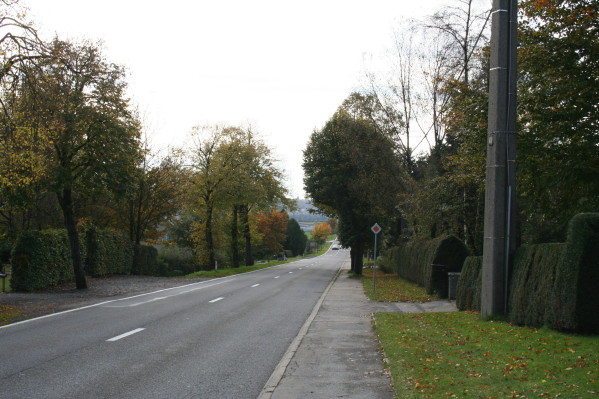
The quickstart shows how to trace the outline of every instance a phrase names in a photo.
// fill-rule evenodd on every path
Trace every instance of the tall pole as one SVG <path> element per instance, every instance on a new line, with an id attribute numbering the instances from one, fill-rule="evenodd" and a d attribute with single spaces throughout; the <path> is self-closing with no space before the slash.
<path id="1" fill-rule="evenodd" d="M 378 234 L 375 233 L 374 236 L 374 256 L 373 275 L 373 291 L 375 294 L 376 290 L 376 275 L 377 269 L 376 269 L 377 249 L 377 238 Z"/>
<path id="2" fill-rule="evenodd" d="M 507 314 L 507 288 L 510 266 L 515 250 L 516 205 L 515 200 L 516 116 L 516 60 L 517 0 L 493 0 L 491 32 L 491 51 L 489 85 L 489 99 L 485 206 L 481 306 L 481 317 L 485 318 L 494 315 Z"/>

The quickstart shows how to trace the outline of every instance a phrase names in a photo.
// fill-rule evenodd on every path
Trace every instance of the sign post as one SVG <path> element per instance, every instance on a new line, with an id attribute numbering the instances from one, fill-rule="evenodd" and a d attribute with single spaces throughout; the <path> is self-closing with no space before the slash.
<path id="1" fill-rule="evenodd" d="M 374 234 L 374 256 L 373 277 L 373 292 L 376 292 L 376 270 L 377 248 L 377 237 L 380 232 L 383 229 L 377 224 L 379 223 L 375 223 L 371 228 L 371 230 Z"/>

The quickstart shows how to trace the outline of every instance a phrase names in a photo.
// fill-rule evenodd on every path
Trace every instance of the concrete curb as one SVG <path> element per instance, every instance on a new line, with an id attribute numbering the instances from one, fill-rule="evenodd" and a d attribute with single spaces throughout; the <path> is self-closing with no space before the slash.
<path id="1" fill-rule="evenodd" d="M 290 345 L 281 360 L 276 367 L 266 383 L 257 399 L 270 399 L 274 391 L 280 382 L 288 366 L 299 347 L 309 328 L 319 311 L 325 298 L 333 285 L 338 278 L 346 262 L 345 260 L 315 305 L 311 313 Z"/>

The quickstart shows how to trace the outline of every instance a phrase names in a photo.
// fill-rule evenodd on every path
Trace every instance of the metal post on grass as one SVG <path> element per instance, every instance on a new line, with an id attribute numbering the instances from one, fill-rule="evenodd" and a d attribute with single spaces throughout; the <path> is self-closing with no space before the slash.
<path id="1" fill-rule="evenodd" d="M 374 259 L 373 272 L 373 293 L 377 292 L 376 291 L 376 270 L 377 248 L 377 237 L 380 231 L 382 230 L 378 223 L 376 223 L 372 226 L 371 230 L 374 234 L 374 251 L 373 255 Z"/>

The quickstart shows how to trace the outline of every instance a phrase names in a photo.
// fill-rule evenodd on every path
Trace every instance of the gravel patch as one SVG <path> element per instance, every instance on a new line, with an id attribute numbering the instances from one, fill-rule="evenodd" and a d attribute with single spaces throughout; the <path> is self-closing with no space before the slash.
<path id="1" fill-rule="evenodd" d="M 86 277 L 88 288 L 84 290 L 76 290 L 74 282 L 65 284 L 42 291 L 30 292 L 18 292 L 0 293 L 0 306 L 9 306 L 15 309 L 21 315 L 16 319 L 12 320 L 13 322 L 71 309 L 93 304 L 104 301 L 152 291 L 184 285 L 205 280 L 200 278 L 157 277 L 149 276 L 124 276 L 119 275 L 98 278 Z"/>

